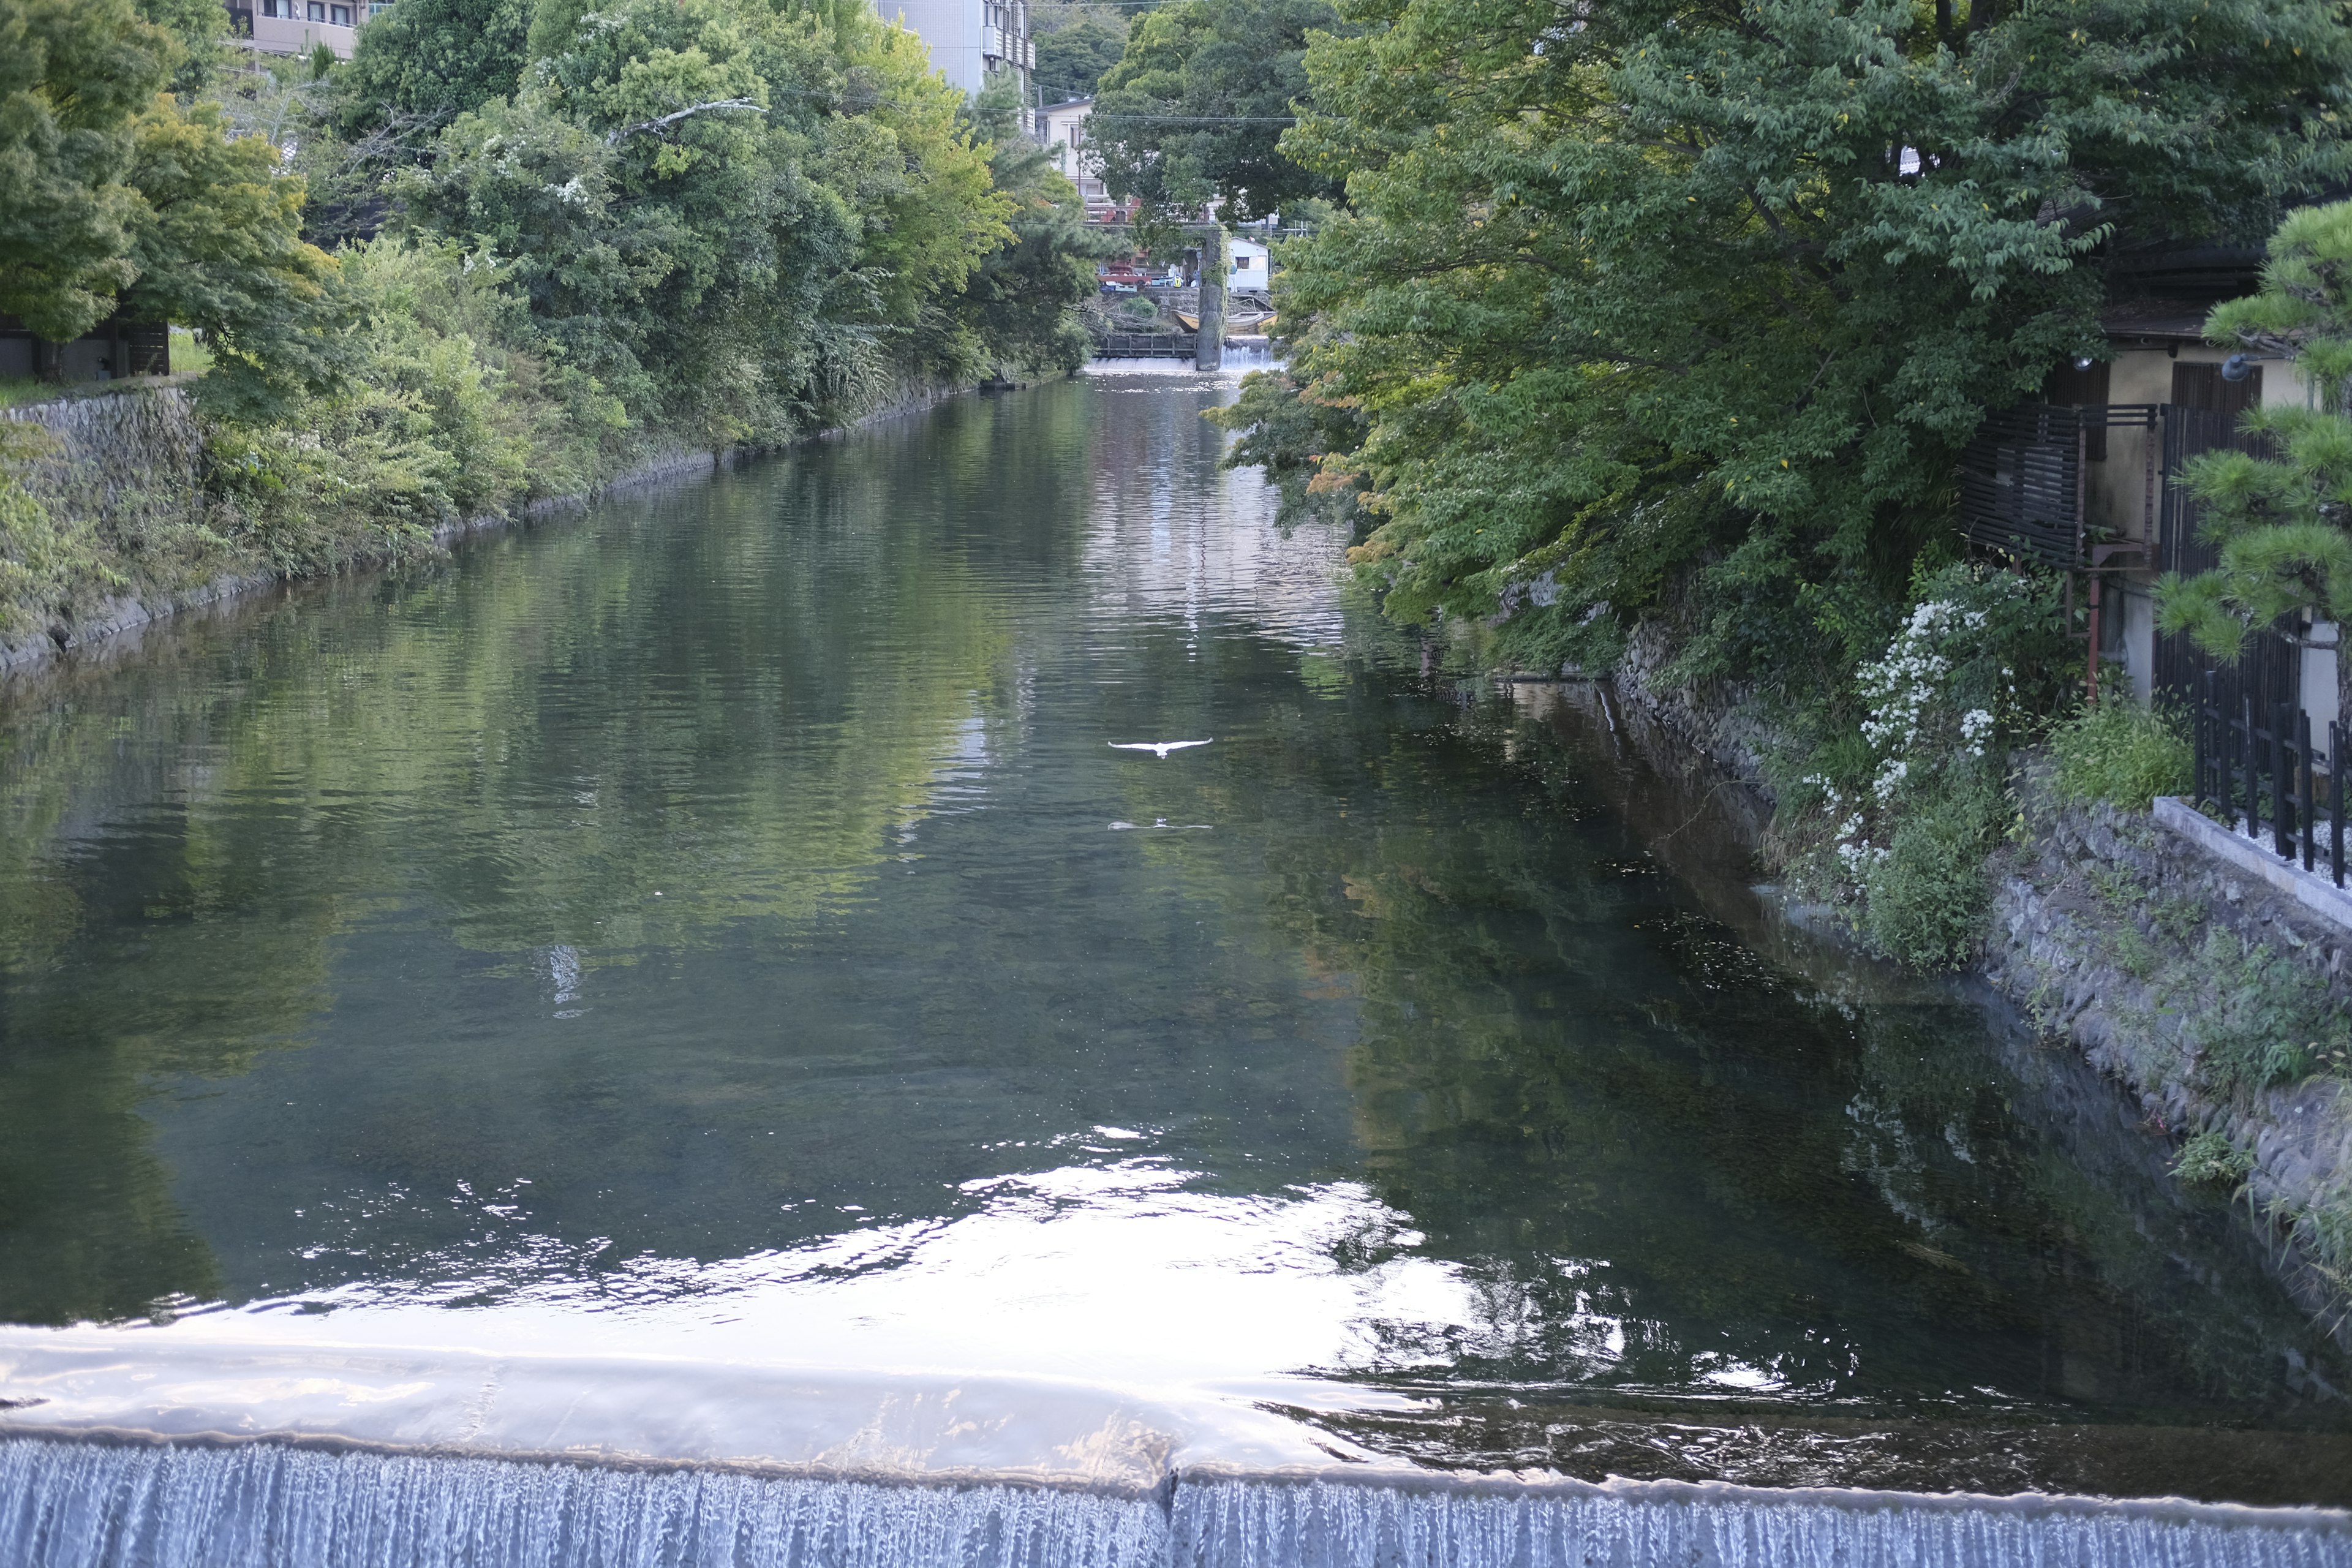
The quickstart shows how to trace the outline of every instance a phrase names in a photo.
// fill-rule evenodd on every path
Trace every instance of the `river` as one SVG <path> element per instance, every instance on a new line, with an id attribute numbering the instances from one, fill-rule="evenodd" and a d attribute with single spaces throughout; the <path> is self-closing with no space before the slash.
<path id="1" fill-rule="evenodd" d="M 1341 586 L 1342 535 L 1278 510 L 1198 415 L 1233 387 L 1194 377 L 1107 376 L 942 406 L 772 459 L 471 542 L 447 562 L 305 589 L 156 637 L 141 658 L 27 682 L 0 710 L 0 1321 L 120 1323 L 147 1346 L 197 1334 L 626 1352 L 1182 1386 L 1284 1411 L 1336 1440 L 1426 1463 L 1697 1479 L 2352 1503 L 2352 1369 L 2266 1275 L 2242 1220 L 2172 1185 L 2121 1096 L 1961 989 L 1902 981 L 1774 921 L 1697 785 L 1628 742 L 1634 721 L 1586 692 L 1500 690 L 1442 670 Z"/>

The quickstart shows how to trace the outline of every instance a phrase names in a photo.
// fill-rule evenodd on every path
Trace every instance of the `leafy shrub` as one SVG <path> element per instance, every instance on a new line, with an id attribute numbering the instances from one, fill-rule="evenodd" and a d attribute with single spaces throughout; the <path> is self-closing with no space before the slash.
<path id="1" fill-rule="evenodd" d="M 1876 951 L 1919 969 L 1953 968 L 1965 962 L 1979 937 L 1989 897 L 1987 861 L 2000 803 L 1998 794 L 1979 780 L 1969 786 L 1929 796 L 1898 820 L 1882 855 L 1867 863 L 1862 873 L 1860 930 Z"/>
<path id="2" fill-rule="evenodd" d="M 1785 791 L 1774 837 L 1798 887 L 1844 908 L 1854 930 L 1880 953 L 1922 968 L 1948 968 L 1964 962 L 1980 932 L 1990 888 L 1984 864 L 1997 838 L 2008 750 L 2033 719 L 2021 694 L 2050 663 L 2058 628 L 2054 590 L 2046 580 L 1957 563 L 1923 575 L 1915 586 L 1916 602 L 1878 658 L 1857 670 L 1853 686 L 1865 706 L 1858 722 L 1830 729 L 1811 750 L 1810 770 Z"/>
<path id="3" fill-rule="evenodd" d="M 2193 763 L 2191 748 L 2179 714 L 2160 708 L 2144 709 L 2130 701 L 2108 700 L 2088 708 L 2057 727 L 2050 736 L 2056 791 L 2064 799 L 2080 802 L 2104 802 L 2132 811 L 2147 811 L 2156 796 L 2183 794 L 2189 787 Z"/>
<path id="4" fill-rule="evenodd" d="M 2172 1174 L 2186 1184 L 2235 1188 L 2251 1174 L 2254 1163 L 2251 1154 L 2236 1147 L 2223 1133 L 2213 1130 L 2195 1136 L 2185 1142 L 2172 1168 Z"/>

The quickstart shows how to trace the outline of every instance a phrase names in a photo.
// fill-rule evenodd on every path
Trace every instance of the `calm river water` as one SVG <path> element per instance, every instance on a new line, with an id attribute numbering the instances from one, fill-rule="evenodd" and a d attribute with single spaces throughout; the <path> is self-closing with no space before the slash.
<path id="1" fill-rule="evenodd" d="M 28 685 L 0 717 L 0 1319 L 36 1323 L 214 1315 L 266 1331 L 1001 1371 L 1224 1389 L 1429 1460 L 1753 1479 L 2179 1491 L 2257 1501 L 2352 1501 L 2344 1360 L 2269 1280 L 2242 1223 L 2174 1189 L 2120 1095 L 1963 997 L 1845 962 L 1763 916 L 1700 790 L 1648 768 L 1632 720 L 1576 693 L 1500 696 L 1423 668 L 1417 649 L 1341 594 L 1337 534 L 1312 523 L 1285 533 L 1257 478 L 1218 471 L 1221 438 L 1197 416 L 1232 387 L 1139 376 L 966 401 L 759 466 L 481 542 L 436 567 L 341 584 L 168 634 L 142 659 Z M 1162 759 L 1113 742 L 1213 740 Z"/>

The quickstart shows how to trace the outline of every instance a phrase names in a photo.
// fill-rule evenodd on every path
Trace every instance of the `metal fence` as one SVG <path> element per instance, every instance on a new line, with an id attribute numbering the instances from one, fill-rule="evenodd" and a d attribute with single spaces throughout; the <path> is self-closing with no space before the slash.
<path id="1" fill-rule="evenodd" d="M 1165 334 L 1121 333 L 1113 332 L 1099 336 L 1095 353 L 1096 358 L 1166 358 L 1190 361 L 1195 357 L 1196 344 L 1192 334 L 1178 337 Z"/>
<path id="2" fill-rule="evenodd" d="M 2263 706 L 2255 687 L 2234 669 L 2206 669 L 2194 714 L 2194 793 L 2197 805 L 2214 809 L 2258 842 L 2267 837 L 2275 854 L 2310 872 L 2324 865 L 2339 889 L 2345 885 L 2346 726 L 2338 721 L 2327 723 L 2325 752 L 2315 746 L 2309 715 L 2298 703 L 2284 701 Z"/>
<path id="3" fill-rule="evenodd" d="M 2182 482 L 2187 465 L 2199 455 L 2218 450 L 2239 450 L 2267 458 L 2273 451 L 2264 437 L 2239 430 L 2237 413 L 2167 405 L 2162 409 L 2163 458 L 2156 568 L 2190 577 L 2218 564 L 2218 549 L 2200 536 L 2201 504 Z M 2267 629 L 2255 635 L 2238 664 L 2237 679 L 2251 684 L 2257 712 L 2267 713 L 2279 705 L 2299 701 L 2301 652 L 2288 637 Z M 2153 679 L 2158 693 L 2179 701 L 2200 697 L 2205 675 L 2218 665 L 2183 633 L 2158 633 L 2155 641 Z"/>

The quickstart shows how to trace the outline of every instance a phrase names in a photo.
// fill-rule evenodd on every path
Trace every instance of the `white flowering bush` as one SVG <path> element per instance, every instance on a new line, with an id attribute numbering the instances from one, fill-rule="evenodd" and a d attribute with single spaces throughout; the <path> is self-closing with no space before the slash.
<path id="1" fill-rule="evenodd" d="M 2008 751 L 2022 728 L 2047 709 L 2065 648 L 2051 583 L 2008 571 L 1964 564 L 1945 567 L 1916 584 L 1916 600 L 1880 657 L 1855 672 L 1858 724 L 1821 749 L 1825 763 L 1805 774 L 1790 805 L 1811 826 L 1796 835 L 1812 850 L 1796 868 L 1812 891 L 1841 906 L 1871 945 L 1888 955 L 1929 969 L 1958 964 L 1973 946 L 1987 898 L 1983 867 L 1997 833 Z"/>

